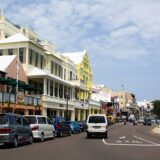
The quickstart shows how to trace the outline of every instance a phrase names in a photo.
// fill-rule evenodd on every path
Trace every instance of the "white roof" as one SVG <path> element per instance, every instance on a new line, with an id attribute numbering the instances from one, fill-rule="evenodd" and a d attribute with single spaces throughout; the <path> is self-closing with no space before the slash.
<path id="1" fill-rule="evenodd" d="M 67 84 L 71 86 L 75 86 L 73 85 L 68 81 L 61 79 L 61 78 L 49 73 L 46 71 L 36 68 L 35 68 L 26 75 L 29 77 L 44 77 L 48 76 L 50 78 L 61 82 Z"/>
<path id="2" fill-rule="evenodd" d="M 66 53 L 62 53 L 63 56 L 67 57 L 73 61 L 76 65 L 81 63 L 83 59 L 85 54 L 86 54 L 86 50 L 82 52 L 78 52 Z"/>
<path id="3" fill-rule="evenodd" d="M 0 56 L 0 71 L 6 72 L 5 71 L 5 70 L 15 58 L 17 56 L 15 55 L 7 55 L 5 56 Z"/>
<path id="4" fill-rule="evenodd" d="M 30 41 L 29 38 L 25 37 L 22 33 L 18 33 L 14 35 L 4 39 L 0 40 L 0 44 L 7 43 L 20 42 Z"/>

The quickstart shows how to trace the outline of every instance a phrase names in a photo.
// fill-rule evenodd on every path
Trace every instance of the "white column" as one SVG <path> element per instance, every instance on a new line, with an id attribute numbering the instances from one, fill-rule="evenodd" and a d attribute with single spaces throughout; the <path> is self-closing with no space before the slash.
<path id="1" fill-rule="evenodd" d="M 42 114 L 43 116 L 47 116 L 47 108 L 43 108 L 43 113 Z"/>
<path id="2" fill-rule="evenodd" d="M 78 109 L 78 121 L 82 120 L 81 119 L 81 111 L 82 110 Z"/>
<path id="3" fill-rule="evenodd" d="M 72 111 L 71 112 L 71 121 L 75 121 L 75 110 L 74 110 Z"/>
<path id="4" fill-rule="evenodd" d="M 64 118 L 64 110 L 62 110 L 62 115 Z"/>
<path id="5" fill-rule="evenodd" d="M 44 78 L 43 83 L 43 94 L 46 95 L 47 95 L 47 80 L 48 79 Z"/>
<path id="6" fill-rule="evenodd" d="M 59 83 L 56 84 L 58 84 L 57 92 L 57 96 L 59 99 Z"/>
<path id="7" fill-rule="evenodd" d="M 59 116 L 59 112 L 60 113 L 58 108 L 56 111 L 56 115 Z"/>
<path id="8" fill-rule="evenodd" d="M 50 80 L 48 78 L 48 96 L 50 96 Z"/>
<path id="9" fill-rule="evenodd" d="M 83 110 L 83 120 L 87 119 L 86 118 L 86 110 Z"/>

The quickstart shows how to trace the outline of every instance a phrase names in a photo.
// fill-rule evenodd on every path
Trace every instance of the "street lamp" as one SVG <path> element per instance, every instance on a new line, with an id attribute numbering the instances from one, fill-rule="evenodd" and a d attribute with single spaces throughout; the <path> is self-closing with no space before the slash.
<path id="1" fill-rule="evenodd" d="M 68 112 L 68 106 L 69 96 L 67 91 L 66 96 L 66 121 L 70 120 L 69 119 Z"/>

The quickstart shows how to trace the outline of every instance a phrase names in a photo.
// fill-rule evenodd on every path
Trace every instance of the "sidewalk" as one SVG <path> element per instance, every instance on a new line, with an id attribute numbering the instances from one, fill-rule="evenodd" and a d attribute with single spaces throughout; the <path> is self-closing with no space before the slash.
<path id="1" fill-rule="evenodd" d="M 160 127 L 158 127 L 156 126 L 152 131 L 158 134 L 160 134 Z"/>

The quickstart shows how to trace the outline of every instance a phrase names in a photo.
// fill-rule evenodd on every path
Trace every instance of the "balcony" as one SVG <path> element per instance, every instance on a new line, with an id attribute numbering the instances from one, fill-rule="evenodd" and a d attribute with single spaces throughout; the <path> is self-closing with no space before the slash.
<path id="1" fill-rule="evenodd" d="M 31 96 L 24 96 L 22 101 L 21 102 L 22 105 L 39 106 L 41 103 L 41 101 L 39 97 Z M 12 93 L 4 92 L 0 92 L 0 102 L 3 103 L 16 103 L 16 95 Z"/>

